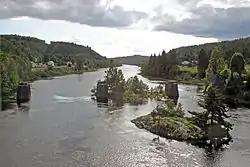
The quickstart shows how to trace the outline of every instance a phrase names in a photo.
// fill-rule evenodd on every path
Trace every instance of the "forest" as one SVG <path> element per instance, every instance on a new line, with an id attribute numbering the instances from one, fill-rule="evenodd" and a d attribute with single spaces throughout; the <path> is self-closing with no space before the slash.
<path id="1" fill-rule="evenodd" d="M 81 66 L 84 64 L 90 69 L 94 69 L 106 67 L 109 65 L 109 60 L 105 57 L 102 56 L 89 47 L 87 46 L 83 46 L 72 43 L 60 42 L 52 42 L 48 44 L 43 40 L 31 37 L 27 37 L 15 35 L 0 35 L 1 46 L 0 57 L 1 81 L 1 103 L 3 109 L 7 101 L 14 98 L 15 91 L 19 82 L 28 81 L 33 81 L 40 78 L 52 76 L 57 75 L 69 74 L 74 71 L 70 68 L 57 68 L 54 70 L 32 70 L 32 62 L 39 64 L 45 64 L 49 61 L 53 61 L 58 67 L 67 65 L 67 62 L 71 62 L 79 66 L 79 61 Z"/>
<path id="2" fill-rule="evenodd" d="M 226 61 L 230 61 L 230 60 L 232 56 L 235 52 L 239 52 L 243 54 L 244 58 L 248 61 L 250 58 L 250 37 L 246 37 L 248 38 L 242 38 L 229 41 L 224 41 L 212 43 L 208 43 L 200 45 L 196 45 L 192 46 L 180 47 L 172 50 L 176 53 L 176 54 L 178 62 L 180 63 L 184 61 L 190 61 L 188 62 L 196 61 L 200 52 L 201 48 L 202 49 L 204 50 L 206 54 L 211 55 L 211 53 L 214 47 L 218 47 L 221 49 L 221 53 Z"/>
<path id="3" fill-rule="evenodd" d="M 140 66 L 140 65 L 145 63 L 149 61 L 149 57 L 148 56 L 136 55 L 131 55 L 133 56 L 120 57 L 116 57 L 111 59 L 113 60 L 117 63 L 120 64 L 135 65 Z"/>
<path id="4" fill-rule="evenodd" d="M 178 50 L 172 49 L 167 54 L 164 50 L 159 56 L 151 55 L 149 62 L 143 65 L 141 69 L 142 75 L 149 77 L 173 80 L 176 80 L 182 83 L 200 84 L 204 86 L 204 91 L 206 91 L 209 86 L 214 85 L 219 87 L 225 97 L 225 102 L 232 107 L 242 106 L 246 107 L 250 107 L 250 91 L 249 87 L 250 81 L 250 73 L 249 69 L 248 60 L 250 56 L 248 50 L 249 38 L 227 42 L 222 42 L 215 46 L 213 44 L 208 44 L 197 46 L 196 50 L 201 47 L 197 55 L 193 56 L 193 58 L 187 61 L 186 60 L 187 64 L 183 64 L 180 60 L 178 54 Z M 202 46 L 214 46 L 211 50 L 206 50 L 207 48 L 201 48 Z M 237 46 L 240 42 L 243 46 Z"/>

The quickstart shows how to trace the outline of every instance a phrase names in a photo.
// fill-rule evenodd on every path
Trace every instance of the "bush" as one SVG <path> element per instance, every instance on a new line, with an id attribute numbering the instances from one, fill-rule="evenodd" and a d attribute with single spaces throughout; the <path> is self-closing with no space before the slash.
<path id="1" fill-rule="evenodd" d="M 233 77 L 235 78 L 230 78 L 229 82 L 227 83 L 226 90 L 225 90 L 227 95 L 239 95 L 241 91 L 241 87 L 242 83 L 241 79 L 238 77 Z"/>
<path id="2" fill-rule="evenodd" d="M 166 103 L 165 104 L 161 104 L 157 106 L 155 110 L 153 112 L 154 115 L 157 114 L 164 117 L 182 117 L 184 116 L 184 112 L 180 103 L 177 107 L 171 99 L 167 99 Z"/>
<path id="3" fill-rule="evenodd" d="M 245 84 L 245 88 L 246 90 L 250 90 L 250 74 L 248 74 L 245 79 L 246 83 Z"/>
<path id="4" fill-rule="evenodd" d="M 248 92 L 244 92 L 243 96 L 244 100 L 249 101 L 250 101 L 250 91 L 246 91 Z"/>
<path id="5" fill-rule="evenodd" d="M 230 70 L 227 68 L 224 69 L 224 70 L 220 72 L 220 76 L 225 80 L 230 76 Z"/>

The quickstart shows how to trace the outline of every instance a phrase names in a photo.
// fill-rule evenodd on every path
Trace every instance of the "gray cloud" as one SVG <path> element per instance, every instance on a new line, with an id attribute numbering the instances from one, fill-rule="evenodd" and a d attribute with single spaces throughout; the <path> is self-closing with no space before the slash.
<path id="1" fill-rule="evenodd" d="M 177 33 L 186 34 L 202 37 L 213 37 L 221 39 L 225 39 L 241 37 L 250 35 L 250 27 L 249 29 L 250 21 L 250 7 L 234 7 L 226 9 L 222 8 L 214 8 L 209 5 L 204 5 L 199 7 L 190 9 L 191 17 L 185 19 L 178 22 L 175 18 L 169 16 L 166 14 L 159 16 L 155 16 L 154 20 L 156 24 L 155 30 L 166 31 Z M 181 0 L 184 1 L 186 0 Z"/>
<path id="2" fill-rule="evenodd" d="M 250 4 L 249 0 L 217 0 L 231 6 L 235 6 L 226 9 L 222 8 L 215 8 L 210 5 L 202 5 L 203 0 L 175 0 L 187 12 L 192 15 L 188 18 L 179 21 L 172 15 L 164 10 L 164 5 L 160 5 L 153 11 L 157 15 L 151 19 L 147 14 L 142 12 L 123 9 L 121 6 L 115 6 L 109 7 L 109 3 L 106 5 L 101 5 L 101 0 L 0 0 L 0 19 L 5 19 L 23 16 L 27 16 L 44 20 L 63 20 L 92 26 L 113 27 L 125 27 L 137 22 L 142 19 L 147 19 L 155 25 L 154 31 L 165 31 L 202 37 L 213 37 L 223 39 L 235 38 L 250 35 L 250 28 L 248 27 L 250 24 Z"/>
<path id="3" fill-rule="evenodd" d="M 1 0 L 0 5 L 0 19 L 5 19 L 17 17 L 22 16 L 27 16 L 40 19 L 47 20 L 62 20 L 94 26 L 113 27 L 122 27 L 131 25 L 146 16 L 146 14 L 142 12 L 134 11 L 127 11 L 119 6 L 115 6 L 111 8 L 107 7 L 107 5 L 101 5 L 100 2 L 102 0 Z"/>

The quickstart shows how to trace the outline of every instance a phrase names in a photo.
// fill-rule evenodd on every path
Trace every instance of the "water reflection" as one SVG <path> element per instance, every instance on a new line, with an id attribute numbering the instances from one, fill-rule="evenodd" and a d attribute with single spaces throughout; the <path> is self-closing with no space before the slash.
<path id="1" fill-rule="evenodd" d="M 204 150 L 204 152 L 205 156 L 204 156 L 207 167 L 216 167 L 220 166 L 219 164 L 221 157 L 221 155 L 224 153 L 220 151 L 210 150 Z"/>
<path id="2" fill-rule="evenodd" d="M 81 82 L 82 80 L 82 74 L 78 74 L 77 78 L 78 82 Z"/>
<path id="3" fill-rule="evenodd" d="M 25 112 L 23 113 L 27 112 L 26 113 L 30 111 L 30 105 L 28 104 L 24 105 L 23 105 L 19 107 L 18 107 L 17 111 L 21 112 Z"/>

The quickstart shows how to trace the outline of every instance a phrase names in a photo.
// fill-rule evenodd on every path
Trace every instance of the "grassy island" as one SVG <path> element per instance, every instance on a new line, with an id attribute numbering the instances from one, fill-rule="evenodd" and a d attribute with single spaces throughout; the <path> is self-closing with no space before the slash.
<path id="1" fill-rule="evenodd" d="M 185 141 L 194 145 L 202 147 L 211 149 L 212 148 L 217 149 L 221 148 L 224 144 L 228 144 L 232 139 L 229 132 L 232 128 L 232 125 L 225 119 L 230 117 L 226 113 L 227 109 L 222 100 L 222 96 L 219 92 L 217 88 L 211 87 L 206 94 L 202 96 L 198 104 L 204 108 L 204 112 L 190 112 L 192 115 L 192 117 L 186 117 L 182 108 L 180 104 L 177 106 L 170 100 L 163 102 L 156 107 L 150 114 L 143 116 L 137 118 L 131 121 L 139 128 L 145 129 L 155 134 L 168 139 L 173 139 L 179 141 Z"/>

